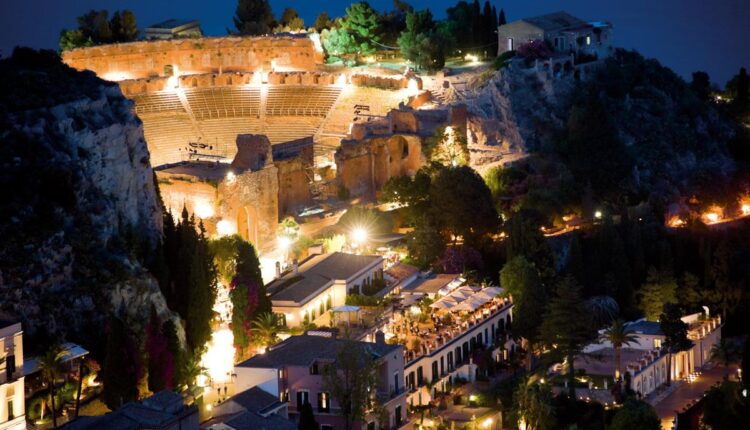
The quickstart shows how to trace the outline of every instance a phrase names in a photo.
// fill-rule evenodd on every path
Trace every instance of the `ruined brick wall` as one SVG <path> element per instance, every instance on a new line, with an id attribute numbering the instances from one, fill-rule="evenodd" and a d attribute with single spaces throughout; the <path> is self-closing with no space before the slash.
<path id="1" fill-rule="evenodd" d="M 322 52 L 317 51 L 312 40 L 304 36 L 287 36 L 245 37 L 232 36 L 226 37 L 145 41 L 80 48 L 64 51 L 62 55 L 64 62 L 70 66 L 80 70 L 88 69 L 93 71 L 101 78 L 115 81 L 156 77 L 169 76 L 176 66 L 178 74 L 194 74 L 215 73 L 220 71 L 233 72 L 242 72 L 262 70 L 314 70 L 323 60 Z"/>
<path id="2" fill-rule="evenodd" d="M 422 140 L 417 135 L 398 135 L 368 138 L 358 142 L 345 142 L 337 151 L 335 155 L 337 170 L 337 180 L 339 184 L 345 186 L 353 196 L 370 195 L 378 193 L 389 178 L 406 175 L 412 176 L 424 163 L 421 151 Z"/>
<path id="3" fill-rule="evenodd" d="M 264 169 L 257 171 L 248 171 L 239 174 L 232 180 L 223 180 L 218 187 L 218 195 L 222 198 L 219 202 L 219 212 L 222 218 L 226 220 L 235 227 L 238 234 L 255 245 L 260 249 L 275 245 L 276 232 L 279 217 L 278 206 L 279 185 L 278 180 L 278 168 L 274 165 L 267 165 Z"/>
<path id="4" fill-rule="evenodd" d="M 305 162 L 300 158 L 292 158 L 287 160 L 275 161 L 274 163 L 278 169 L 279 197 L 279 214 L 282 218 L 287 215 L 292 215 L 298 210 L 312 204 L 312 196 L 309 184 L 309 179 L 305 170 Z"/>

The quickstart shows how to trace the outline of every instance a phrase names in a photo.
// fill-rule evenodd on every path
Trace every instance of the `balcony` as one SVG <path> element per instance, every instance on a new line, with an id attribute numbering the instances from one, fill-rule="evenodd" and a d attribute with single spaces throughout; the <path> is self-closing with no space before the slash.
<path id="1" fill-rule="evenodd" d="M 386 404 L 393 400 L 405 395 L 407 391 L 407 387 L 403 386 L 399 386 L 398 389 L 392 389 L 389 391 L 385 391 L 377 390 L 377 397 L 382 404 Z"/>

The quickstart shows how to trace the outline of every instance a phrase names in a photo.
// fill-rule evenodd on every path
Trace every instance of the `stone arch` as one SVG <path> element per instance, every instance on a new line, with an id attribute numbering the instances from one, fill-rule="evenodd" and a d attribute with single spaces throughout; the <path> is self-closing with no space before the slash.
<path id="1" fill-rule="evenodd" d="M 239 209 L 237 215 L 237 231 L 240 236 L 257 247 L 259 237 L 258 218 L 257 209 L 253 206 L 244 206 Z"/>

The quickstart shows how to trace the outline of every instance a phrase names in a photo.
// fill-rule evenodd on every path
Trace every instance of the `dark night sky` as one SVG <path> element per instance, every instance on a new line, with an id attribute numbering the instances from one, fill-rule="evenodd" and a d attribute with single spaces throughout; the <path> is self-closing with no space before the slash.
<path id="1" fill-rule="evenodd" d="M 585 20 L 609 20 L 615 25 L 616 45 L 636 49 L 647 56 L 656 58 L 686 78 L 695 70 L 707 70 L 713 81 L 723 83 L 738 71 L 740 66 L 750 67 L 750 0 L 571 0 L 565 1 L 543 0 L 496 0 L 494 4 L 505 9 L 508 21 L 563 9 Z M 56 48 L 60 29 L 76 27 L 75 17 L 92 8 L 113 10 L 127 8 L 134 11 L 141 27 L 169 18 L 200 19 L 205 34 L 214 35 L 226 35 L 226 28 L 231 26 L 236 0 L 129 0 L 0 0 L 0 49 L 4 56 L 8 56 L 15 45 L 23 45 L 39 48 Z M 308 1 L 296 0 L 272 0 L 271 4 L 277 17 L 286 6 L 295 7 L 308 25 L 312 23 L 320 10 L 326 9 L 332 16 L 340 16 L 351 0 Z M 446 8 L 455 4 L 456 0 L 412 0 L 408 2 L 418 9 L 429 6 L 438 18 L 444 17 Z M 371 4 L 378 10 L 392 9 L 392 0 L 371 0 Z"/>

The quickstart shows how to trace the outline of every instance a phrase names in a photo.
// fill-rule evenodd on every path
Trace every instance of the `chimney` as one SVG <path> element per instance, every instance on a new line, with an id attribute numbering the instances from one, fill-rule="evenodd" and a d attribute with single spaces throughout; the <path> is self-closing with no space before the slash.
<path id="1" fill-rule="evenodd" d="M 377 330 L 375 334 L 375 343 L 377 344 L 381 344 L 381 345 L 386 343 L 385 340 L 385 335 L 381 330 Z"/>
<path id="2" fill-rule="evenodd" d="M 293 274 L 296 275 L 298 274 L 299 264 L 298 266 L 298 261 L 299 260 L 295 259 L 293 261 Z"/>

